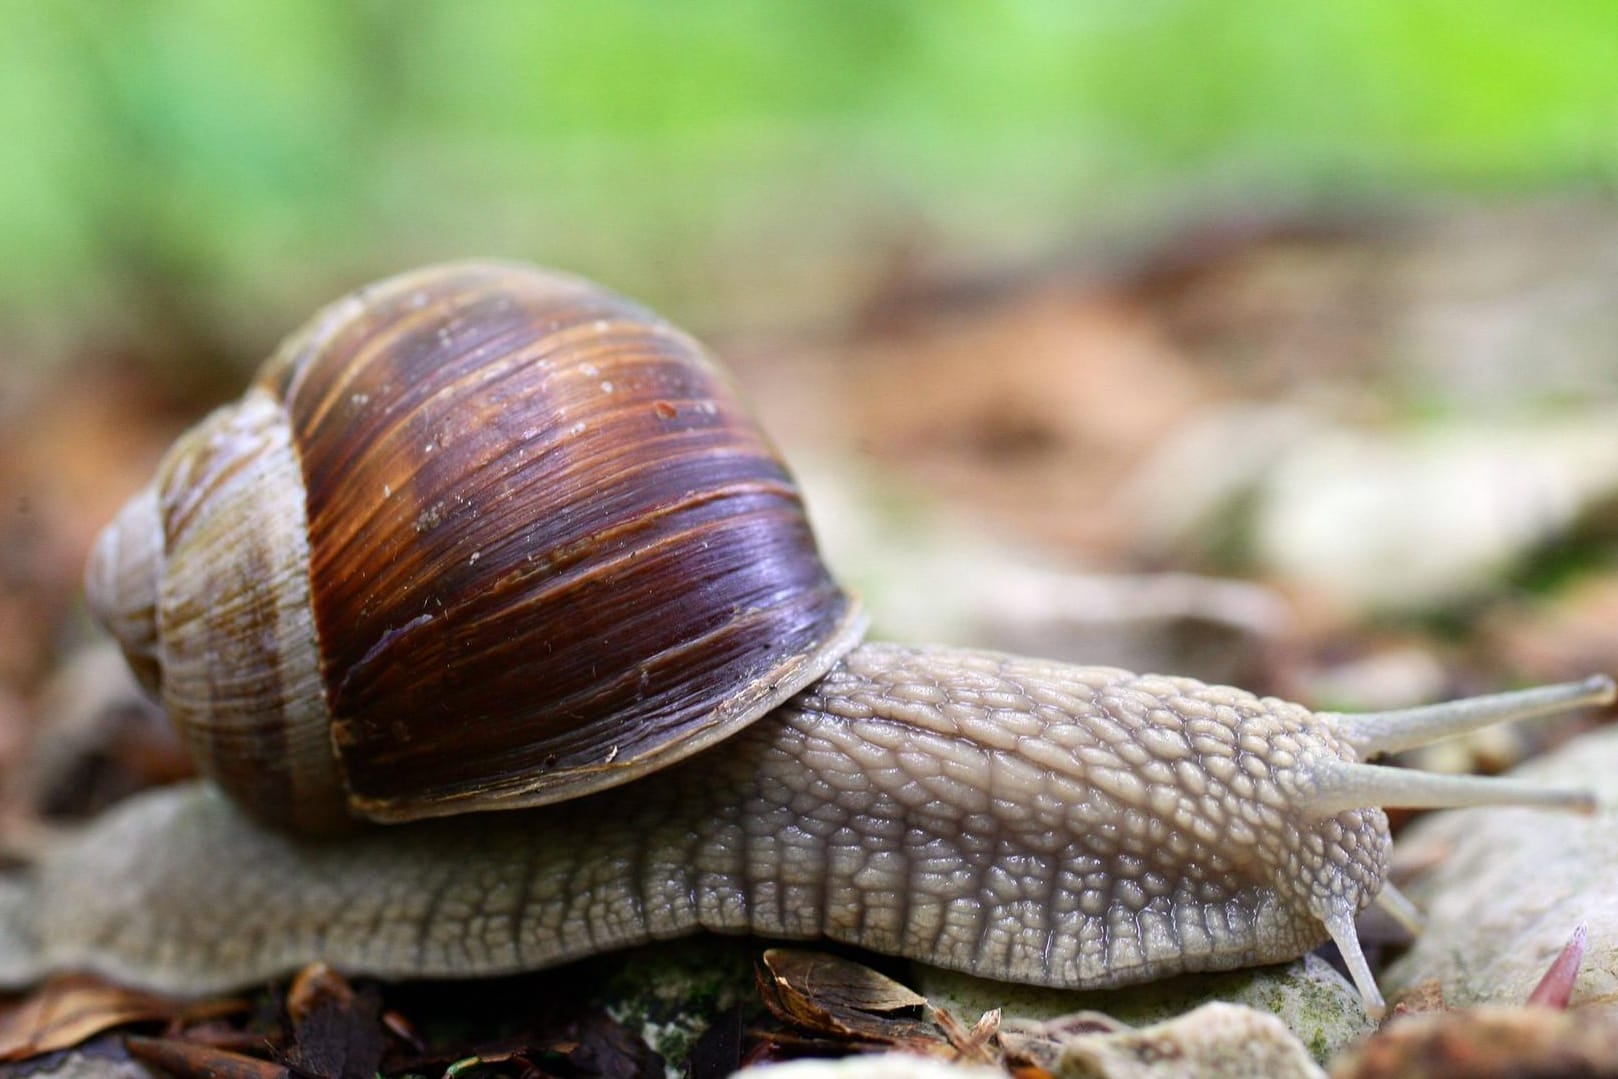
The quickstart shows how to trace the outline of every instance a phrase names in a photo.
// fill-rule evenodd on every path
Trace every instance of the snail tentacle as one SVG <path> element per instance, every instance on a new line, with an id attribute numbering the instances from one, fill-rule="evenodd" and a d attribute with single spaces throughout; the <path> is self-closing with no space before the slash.
<path id="1" fill-rule="evenodd" d="M 1618 687 L 1610 676 L 1596 675 L 1581 680 L 1375 713 L 1319 713 L 1322 720 L 1335 727 L 1339 738 L 1351 745 L 1362 759 L 1422 746 L 1450 737 L 1501 723 L 1557 715 L 1584 707 L 1611 704 L 1618 694 Z"/>
<path id="2" fill-rule="evenodd" d="M 1547 787 L 1539 783 L 1481 776 L 1429 773 L 1399 767 L 1334 760 L 1313 761 L 1298 777 L 1296 796 L 1300 809 L 1323 818 L 1349 809 L 1373 807 L 1426 808 L 1449 808 L 1514 805 L 1568 810 L 1587 814 L 1596 811 L 1596 796 L 1588 790 Z"/>
<path id="3" fill-rule="evenodd" d="M 1367 1015 L 1374 1019 L 1381 1019 L 1386 1013 L 1386 1004 L 1378 988 L 1358 939 L 1354 920 L 1356 912 L 1345 902 L 1333 900 L 1322 913 L 1322 919 L 1329 935 L 1338 948 L 1360 995 Z"/>
<path id="4" fill-rule="evenodd" d="M 1425 917 L 1413 902 L 1391 883 L 1385 882 L 1375 901 L 1378 906 L 1413 937 L 1421 935 L 1425 930 Z"/>

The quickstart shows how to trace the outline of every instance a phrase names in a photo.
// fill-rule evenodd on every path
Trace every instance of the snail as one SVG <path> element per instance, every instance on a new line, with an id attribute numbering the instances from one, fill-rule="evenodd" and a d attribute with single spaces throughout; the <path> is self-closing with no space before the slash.
<path id="1" fill-rule="evenodd" d="M 721 368 L 695 341 L 649 312 L 589 282 L 521 265 L 474 261 L 414 271 L 361 290 L 321 311 L 268 360 L 244 396 L 187 432 L 98 541 L 86 573 L 90 607 L 173 718 L 209 780 L 137 797 L 0 888 L 0 982 L 23 983 L 58 969 L 93 968 L 130 983 L 194 994 L 261 981 L 318 958 L 354 973 L 410 978 L 504 974 L 698 929 L 835 940 L 1006 981 L 1085 989 L 1291 959 L 1330 939 L 1338 945 L 1369 1012 L 1384 1008 L 1355 934 L 1354 916 L 1375 899 L 1409 921 L 1415 913 L 1386 882 L 1389 832 L 1381 807 L 1519 804 L 1593 810 L 1591 795 L 1500 779 L 1433 775 L 1366 763 L 1365 758 L 1485 725 L 1613 700 L 1607 677 L 1379 714 L 1339 715 L 1192 680 L 941 647 L 862 642 L 865 617 L 820 561 L 797 488 Z"/>

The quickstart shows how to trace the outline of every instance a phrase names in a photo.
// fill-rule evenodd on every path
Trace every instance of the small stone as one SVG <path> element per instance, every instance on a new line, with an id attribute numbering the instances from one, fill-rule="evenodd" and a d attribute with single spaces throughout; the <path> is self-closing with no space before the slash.
<path id="1" fill-rule="evenodd" d="M 1468 599 L 1498 587 L 1500 576 L 1618 490 L 1618 443 L 1611 438 L 1613 415 L 1592 410 L 1584 414 L 1559 415 L 1553 423 L 1531 420 L 1438 426 L 1389 434 L 1329 429 L 1288 450 L 1265 480 L 1253 526 L 1257 556 L 1264 566 L 1353 610 L 1421 611 Z"/>
<path id="2" fill-rule="evenodd" d="M 1526 1076 L 1606 1076 L 1618 1074 L 1618 1023 L 1611 1014 L 1590 1010 L 1565 1012 L 1544 1008 L 1509 1008 L 1485 1007 L 1465 1011 L 1412 1014 L 1395 1018 L 1379 1033 L 1347 1053 L 1332 1066 L 1331 1079 L 1443 1079 L 1502 1079 Z"/>
<path id="3" fill-rule="evenodd" d="M 1216 1002 L 1207 1004 L 1183 1016 L 1137 1030 L 1084 1033 L 1061 1039 L 1061 1050 L 1053 1070 L 1062 1079 L 1141 1079 L 1196 1076 L 1208 1079 L 1265 1076 L 1274 1079 L 1324 1079 L 1325 1073 L 1311 1058 L 1304 1046 L 1277 1017 L 1246 1006 Z"/>
<path id="4" fill-rule="evenodd" d="M 1079 1012 L 1101 1013 L 1128 1026 L 1140 1027 L 1173 1019 L 1214 1001 L 1243 1005 L 1272 1016 L 1289 1029 L 1315 1061 L 1324 1064 L 1347 1045 L 1375 1029 L 1352 985 L 1325 960 L 1312 954 L 1287 964 L 1210 974 L 1192 974 L 1119 989 L 1079 992 L 1010 985 L 934 968 L 917 966 L 911 984 L 937 1005 L 956 1015 L 977 1015 L 994 1008 L 1002 1009 L 1002 1037 L 1038 1032 L 1043 1024 Z"/>
<path id="5" fill-rule="evenodd" d="M 1006 1073 L 998 1068 L 965 1065 L 909 1054 L 890 1053 L 875 1055 L 852 1056 L 834 1060 L 806 1060 L 758 1065 L 738 1071 L 732 1079 L 1005 1079 Z"/>
<path id="6" fill-rule="evenodd" d="M 1427 913 L 1428 927 L 1409 952 L 1381 978 L 1390 1002 L 1434 981 L 1448 1006 L 1521 1005 L 1580 924 L 1586 927 L 1586 951 L 1569 1003 L 1618 1012 L 1618 861 L 1612 856 L 1618 841 L 1618 728 L 1603 728 L 1517 770 L 1513 775 L 1548 785 L 1588 788 L 1597 792 L 1602 808 L 1593 818 L 1540 810 L 1496 808 L 1441 813 L 1420 821 L 1398 838 L 1395 855 L 1404 864 L 1425 867 L 1400 887 Z"/>

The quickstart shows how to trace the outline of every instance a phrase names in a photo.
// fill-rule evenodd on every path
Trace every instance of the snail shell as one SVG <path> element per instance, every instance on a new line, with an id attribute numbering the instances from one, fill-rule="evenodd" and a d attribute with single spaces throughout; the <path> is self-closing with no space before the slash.
<path id="1" fill-rule="evenodd" d="M 588 282 L 523 266 L 481 262 L 436 267 L 392 278 L 328 306 L 281 346 L 240 401 L 217 411 L 183 437 L 98 541 L 86 573 L 89 603 L 182 732 L 201 768 L 259 818 L 305 830 L 334 830 L 355 817 L 389 821 L 547 803 L 620 783 L 698 751 L 748 724 L 820 676 L 859 640 L 862 616 L 821 564 L 796 485 L 721 369 L 693 339 L 647 311 Z"/>

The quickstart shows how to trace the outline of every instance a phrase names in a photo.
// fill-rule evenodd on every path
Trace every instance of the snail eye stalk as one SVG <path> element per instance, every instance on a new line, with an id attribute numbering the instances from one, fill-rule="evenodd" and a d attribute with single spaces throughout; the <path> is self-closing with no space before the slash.
<path id="1" fill-rule="evenodd" d="M 1322 759 L 1309 765 L 1299 779 L 1299 804 L 1319 818 L 1347 810 L 1375 807 L 1438 808 L 1515 805 L 1569 810 L 1582 813 L 1594 813 L 1597 797 L 1588 790 L 1546 787 L 1536 783 L 1492 777 L 1427 773 L 1405 768 Z"/>
<path id="2" fill-rule="evenodd" d="M 1545 787 L 1534 783 L 1500 778 L 1437 774 L 1323 757 L 1306 765 L 1297 779 L 1301 804 L 1318 817 L 1346 810 L 1371 807 L 1448 808 L 1491 805 L 1522 805 L 1590 813 L 1597 808 L 1594 794 L 1585 790 Z M 1362 758 L 1418 746 L 1496 724 L 1565 713 L 1575 709 L 1611 703 L 1618 694 L 1614 681 L 1603 674 L 1577 681 L 1392 711 L 1359 714 L 1319 713 L 1319 717 Z"/>
<path id="3" fill-rule="evenodd" d="M 1610 704 L 1618 694 L 1618 685 L 1607 675 L 1595 675 L 1583 680 L 1469 698 L 1399 710 L 1359 714 L 1319 713 L 1320 718 L 1334 727 L 1338 737 L 1349 743 L 1361 759 L 1431 744 L 1442 739 L 1498 724 L 1566 713 L 1580 708 Z"/>

